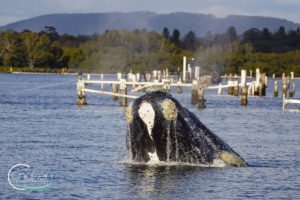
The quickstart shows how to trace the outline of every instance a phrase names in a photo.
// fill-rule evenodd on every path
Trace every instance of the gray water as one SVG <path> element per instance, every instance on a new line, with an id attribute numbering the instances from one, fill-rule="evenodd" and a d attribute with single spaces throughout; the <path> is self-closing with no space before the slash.
<path id="1" fill-rule="evenodd" d="M 40 75 L 0 74 L 0 199 L 300 199 L 300 112 L 290 112 L 296 109 L 297 105 L 287 105 L 288 111 L 282 111 L 282 98 L 273 98 L 273 86 L 270 79 L 266 97 L 248 97 L 248 106 L 244 107 L 240 106 L 240 97 L 228 96 L 225 88 L 222 96 L 217 96 L 217 90 L 205 91 L 206 108 L 200 111 L 190 104 L 190 89 L 184 88 L 184 94 L 177 94 L 174 87 L 173 96 L 199 117 L 202 122 L 225 141 L 249 163 L 251 167 L 243 168 L 227 168 L 178 165 L 160 166 L 134 165 L 126 162 L 127 154 L 125 144 L 126 131 L 127 127 L 124 114 L 125 108 L 120 107 L 118 102 L 113 102 L 112 97 L 96 94 L 87 94 L 88 106 L 76 106 L 76 76 L 60 75 Z M 19 163 L 25 163 L 40 171 L 44 170 L 54 175 L 53 183 L 49 188 L 42 191 L 19 191 L 12 188 L 8 182 L 8 172 L 12 166 Z M 296 80 L 296 96 L 300 97 L 300 80 Z M 104 90 L 111 91 L 111 86 L 107 85 Z M 100 88 L 100 85 L 93 85 L 89 88 Z M 45 87 L 33 90 L 28 89 L 40 87 Z M 92 80 L 101 78 L 92 76 Z M 66 83 L 61 85 L 52 85 L 57 83 Z"/>

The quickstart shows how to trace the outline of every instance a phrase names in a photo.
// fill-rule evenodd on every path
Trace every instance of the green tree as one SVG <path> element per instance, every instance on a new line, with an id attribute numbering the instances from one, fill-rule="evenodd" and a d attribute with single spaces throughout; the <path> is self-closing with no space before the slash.
<path id="1" fill-rule="evenodd" d="M 180 36 L 180 31 L 178 29 L 174 29 L 173 33 L 171 37 L 171 41 L 177 43 L 175 42 L 179 42 Z"/>
<path id="2" fill-rule="evenodd" d="M 165 38 L 168 39 L 169 39 L 169 31 L 167 27 L 164 27 L 163 32 L 164 33 L 162 33 Z"/>
<path id="3" fill-rule="evenodd" d="M 50 41 L 47 35 L 44 34 L 40 36 L 37 33 L 33 32 L 25 32 L 21 34 L 21 38 L 23 43 L 24 51 L 24 57 L 27 63 L 30 68 L 33 68 L 37 65 L 44 65 L 42 64 L 48 63 L 47 62 L 51 56 L 50 49 Z"/>
<path id="4" fill-rule="evenodd" d="M 20 66 L 22 63 L 21 44 L 21 41 L 19 36 L 18 33 L 10 31 L 6 31 L 8 32 L 2 32 L 0 35 L 0 55 L 2 64 L 8 66 Z"/>

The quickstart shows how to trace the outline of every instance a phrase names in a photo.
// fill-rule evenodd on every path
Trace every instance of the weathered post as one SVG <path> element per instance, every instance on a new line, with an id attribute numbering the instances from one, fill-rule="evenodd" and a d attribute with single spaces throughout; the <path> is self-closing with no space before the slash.
<path id="1" fill-rule="evenodd" d="M 285 97 L 287 96 L 287 84 L 285 74 L 284 72 L 282 75 L 282 96 Z"/>
<path id="2" fill-rule="evenodd" d="M 239 92 L 239 84 L 238 80 L 235 80 L 234 83 L 234 96 L 238 96 Z"/>
<path id="3" fill-rule="evenodd" d="M 290 78 L 291 77 L 287 76 L 287 89 L 291 88 L 290 87 Z"/>
<path id="4" fill-rule="evenodd" d="M 248 101 L 247 100 L 247 84 L 246 86 L 247 78 L 247 71 L 245 70 L 241 70 L 241 103 L 239 103 L 243 106 L 246 106 Z"/>
<path id="5" fill-rule="evenodd" d="M 166 71 L 164 69 L 162 72 L 162 79 L 166 79 Z"/>
<path id="6" fill-rule="evenodd" d="M 168 79 L 163 79 L 162 82 L 163 82 L 163 86 L 166 92 L 169 93 L 170 93 L 170 80 Z"/>
<path id="7" fill-rule="evenodd" d="M 180 94 L 182 93 L 182 86 L 180 85 L 178 85 L 177 89 L 177 93 Z M 181 84 L 182 84 L 181 78 L 180 77 L 178 82 L 176 83 Z"/>
<path id="8" fill-rule="evenodd" d="M 272 78 L 274 82 L 275 79 L 275 74 L 274 72 Z"/>
<path id="9" fill-rule="evenodd" d="M 183 59 L 183 77 L 182 78 L 183 82 L 186 82 L 186 56 L 184 56 Z"/>
<path id="10" fill-rule="evenodd" d="M 252 78 L 252 70 L 250 70 L 250 78 Z"/>
<path id="11" fill-rule="evenodd" d="M 275 79 L 274 86 L 274 97 L 278 97 L 278 84 L 276 80 Z"/>
<path id="12" fill-rule="evenodd" d="M 112 84 L 112 87 L 113 93 L 118 93 L 118 84 Z M 118 100 L 118 96 L 113 96 L 113 101 L 117 101 Z"/>
<path id="13" fill-rule="evenodd" d="M 265 96 L 266 94 L 266 89 L 267 85 L 266 81 L 267 83 L 267 78 L 265 73 L 262 73 L 261 76 L 261 81 L 262 89 L 261 87 L 262 96 Z"/>
<path id="14" fill-rule="evenodd" d="M 197 80 L 193 80 L 192 82 L 191 95 L 191 104 L 195 105 L 197 104 L 198 92 L 198 82 Z"/>
<path id="15" fill-rule="evenodd" d="M 104 87 L 104 85 L 102 81 L 101 83 L 101 91 L 103 91 Z M 101 81 L 105 80 L 104 79 L 104 75 L 103 74 L 99 75 L 101 76 Z"/>
<path id="16" fill-rule="evenodd" d="M 195 68 L 195 78 L 198 79 L 199 79 L 200 73 L 200 68 L 201 67 L 197 66 Z"/>
<path id="17" fill-rule="evenodd" d="M 256 68 L 256 75 L 255 88 L 254 95 L 258 95 L 261 96 L 262 94 L 262 87 L 261 78 L 260 69 L 258 68 Z"/>
<path id="18" fill-rule="evenodd" d="M 260 80 L 258 87 L 258 94 L 260 97 L 263 96 L 263 85 L 261 81 Z"/>
<path id="19" fill-rule="evenodd" d="M 229 76 L 229 80 L 232 81 L 232 73 L 230 73 Z"/>
<path id="20" fill-rule="evenodd" d="M 159 70 L 158 73 L 157 78 L 160 83 L 162 81 L 162 77 L 161 70 Z"/>
<path id="21" fill-rule="evenodd" d="M 125 95 L 127 94 L 127 90 L 126 79 L 120 79 L 120 94 L 124 94 Z M 127 106 L 127 97 L 121 97 L 120 100 L 120 106 Z"/>
<path id="22" fill-rule="evenodd" d="M 156 78 L 157 80 L 157 74 L 158 76 L 157 70 L 153 70 L 152 72 L 154 81 Z"/>
<path id="23" fill-rule="evenodd" d="M 141 81 L 141 78 L 140 73 L 137 73 L 136 76 L 136 81 L 139 82 Z"/>
<path id="24" fill-rule="evenodd" d="M 251 83 L 248 88 L 248 95 L 250 96 L 251 95 L 252 83 Z"/>
<path id="25" fill-rule="evenodd" d="M 226 73 L 225 76 L 225 81 L 227 81 L 227 77 L 228 78 Z"/>
<path id="26" fill-rule="evenodd" d="M 151 80 L 151 74 L 150 73 L 146 73 L 146 82 L 150 82 Z"/>
<path id="27" fill-rule="evenodd" d="M 222 84 L 220 82 L 218 90 L 218 95 L 222 95 Z"/>
<path id="28" fill-rule="evenodd" d="M 202 109 L 206 107 L 205 105 L 205 101 L 206 101 L 204 98 L 204 91 L 203 84 L 201 84 L 199 88 L 198 86 L 198 90 L 197 105 L 198 109 Z"/>
<path id="29" fill-rule="evenodd" d="M 188 64 L 188 77 L 187 75 L 188 79 L 187 77 L 188 80 L 192 79 L 192 71 L 191 64 Z"/>
<path id="30" fill-rule="evenodd" d="M 228 95 L 233 95 L 234 91 L 233 92 L 234 88 L 233 86 L 234 84 L 232 80 L 231 80 L 229 80 L 228 83 Z"/>
<path id="31" fill-rule="evenodd" d="M 133 73 L 132 75 L 132 89 L 135 89 L 136 79 L 136 77 Z"/>
<path id="32" fill-rule="evenodd" d="M 119 82 L 121 78 L 122 80 L 122 73 L 118 72 L 120 73 L 117 73 L 117 79 Z"/>
<path id="33" fill-rule="evenodd" d="M 91 79 L 91 78 L 90 74 L 87 74 L 87 81 L 90 81 Z M 87 83 L 87 85 L 91 85 L 91 83 Z"/>
<path id="34" fill-rule="evenodd" d="M 80 77 L 78 78 L 77 87 L 77 94 L 78 96 L 77 101 L 77 105 L 85 105 L 87 104 L 85 94 L 84 88 L 85 90 L 85 85 L 84 81 L 82 77 Z"/>
<path id="35" fill-rule="evenodd" d="M 295 82 L 293 80 L 292 84 L 293 82 L 293 94 L 295 97 Z"/>

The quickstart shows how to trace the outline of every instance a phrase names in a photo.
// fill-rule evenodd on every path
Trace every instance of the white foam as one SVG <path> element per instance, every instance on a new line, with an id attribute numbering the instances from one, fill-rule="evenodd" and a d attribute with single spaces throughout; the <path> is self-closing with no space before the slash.
<path id="1" fill-rule="evenodd" d="M 156 163 L 160 162 L 160 161 L 157 155 L 156 151 L 153 153 L 149 152 L 148 154 L 150 158 L 151 159 L 147 162 L 150 163 Z"/>

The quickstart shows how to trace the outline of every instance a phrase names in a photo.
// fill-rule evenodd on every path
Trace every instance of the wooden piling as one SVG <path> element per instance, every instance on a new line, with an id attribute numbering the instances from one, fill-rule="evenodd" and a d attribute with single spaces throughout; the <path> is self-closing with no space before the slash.
<path id="1" fill-rule="evenodd" d="M 197 104 L 198 92 L 198 82 L 197 80 L 193 80 L 192 82 L 191 95 L 191 104 L 195 105 Z"/>
<path id="2" fill-rule="evenodd" d="M 261 76 L 261 81 L 260 79 L 261 83 L 261 88 L 262 96 L 265 96 L 266 94 L 267 82 L 266 84 L 267 80 L 267 77 L 265 73 L 262 73 Z"/>
<path id="3" fill-rule="evenodd" d="M 87 104 L 85 94 L 84 88 L 85 90 L 85 85 L 84 81 L 82 77 L 80 77 L 78 78 L 77 87 L 77 94 L 78 96 L 77 101 L 77 105 L 85 105 Z"/>
<path id="4" fill-rule="evenodd" d="M 157 73 L 157 79 L 160 83 L 162 80 L 162 76 L 161 71 L 160 69 Z"/>
<path id="5" fill-rule="evenodd" d="M 183 74 L 182 81 L 185 82 L 186 82 L 186 56 L 184 56 L 183 59 Z"/>
<path id="6" fill-rule="evenodd" d="M 238 80 L 235 80 L 234 83 L 234 96 L 238 96 L 239 92 L 239 84 Z"/>
<path id="7" fill-rule="evenodd" d="M 154 80 L 158 78 L 158 71 L 157 70 L 153 70 L 152 74 L 153 72 L 153 78 Z"/>
<path id="8" fill-rule="evenodd" d="M 170 88 L 171 90 L 170 84 L 170 80 L 168 79 L 163 79 L 162 82 L 163 82 L 163 86 L 166 92 L 169 93 L 170 93 Z"/>
<path id="9" fill-rule="evenodd" d="M 182 93 L 182 86 L 178 85 L 177 88 L 177 93 L 180 94 Z M 182 84 L 181 79 L 180 77 L 178 82 L 176 83 L 181 84 Z"/>
<path id="10" fill-rule="evenodd" d="M 229 81 L 232 81 L 232 73 L 230 73 L 229 76 Z"/>
<path id="11" fill-rule="evenodd" d="M 292 81 L 293 87 L 292 85 L 293 89 L 293 96 L 295 96 L 295 84 L 294 80 Z"/>
<path id="12" fill-rule="evenodd" d="M 233 81 L 229 80 L 228 83 L 228 95 L 233 95 L 234 93 Z"/>
<path id="13" fill-rule="evenodd" d="M 197 107 L 198 109 L 202 109 L 206 107 L 205 105 L 205 101 L 206 101 L 204 98 L 204 89 L 202 84 L 199 88 L 198 86 L 197 102 Z"/>
<path id="14" fill-rule="evenodd" d="M 285 75 L 285 73 L 283 73 L 282 76 L 282 96 L 285 97 L 287 96 L 287 83 Z"/>
<path id="15" fill-rule="evenodd" d="M 275 74 L 274 72 L 272 78 L 274 82 L 275 79 Z"/>
<path id="16" fill-rule="evenodd" d="M 99 76 L 101 77 L 101 81 L 105 80 L 104 79 L 104 75 L 102 74 Z M 102 83 L 101 83 L 101 90 L 102 92 L 104 88 L 104 84 Z"/>
<path id="17" fill-rule="evenodd" d="M 222 95 L 222 84 L 220 82 L 218 90 L 218 95 Z"/>
<path id="18" fill-rule="evenodd" d="M 291 77 L 287 76 L 287 89 L 291 88 L 290 87 L 290 78 Z"/>
<path id="19" fill-rule="evenodd" d="M 146 77 L 146 82 L 151 82 L 151 74 L 150 73 L 146 73 L 145 79 Z"/>
<path id="20" fill-rule="evenodd" d="M 112 84 L 112 89 L 113 93 L 118 93 L 118 84 Z M 113 96 L 113 101 L 117 101 L 118 100 L 118 96 Z"/>
<path id="21" fill-rule="evenodd" d="M 288 85 L 284 84 L 282 90 L 282 95 L 283 97 L 287 97 L 287 86 Z"/>
<path id="22" fill-rule="evenodd" d="M 225 81 L 227 81 L 227 77 L 228 78 L 226 73 L 225 76 Z"/>
<path id="23" fill-rule="evenodd" d="M 241 70 L 241 103 L 239 103 L 243 106 L 246 106 L 248 101 L 247 100 L 247 84 L 246 86 L 247 80 L 247 71 L 245 70 Z"/>
<path id="24" fill-rule="evenodd" d="M 122 73 L 118 72 L 120 73 L 117 73 L 117 79 L 119 82 L 121 78 L 122 80 Z"/>
<path id="25" fill-rule="evenodd" d="M 250 70 L 250 78 L 252 78 L 252 70 Z"/>
<path id="26" fill-rule="evenodd" d="M 85 75 L 87 76 L 87 81 L 90 81 L 91 79 L 91 78 L 90 74 Z M 86 83 L 86 85 L 91 85 L 91 83 Z"/>
<path id="27" fill-rule="evenodd" d="M 133 81 L 132 85 L 132 89 L 135 89 L 136 77 L 133 73 L 132 78 L 132 83 Z"/>
<path id="28" fill-rule="evenodd" d="M 274 83 L 274 97 L 278 97 L 278 84 L 276 80 Z"/>
<path id="29" fill-rule="evenodd" d="M 136 81 L 139 82 L 141 81 L 141 78 L 140 73 L 137 73 L 136 76 Z"/>
<path id="30" fill-rule="evenodd" d="M 120 82 L 120 94 L 122 94 L 126 95 L 127 93 L 127 87 L 125 83 L 126 83 L 126 79 L 121 79 Z M 120 106 L 127 106 L 127 97 L 120 97 Z"/>

